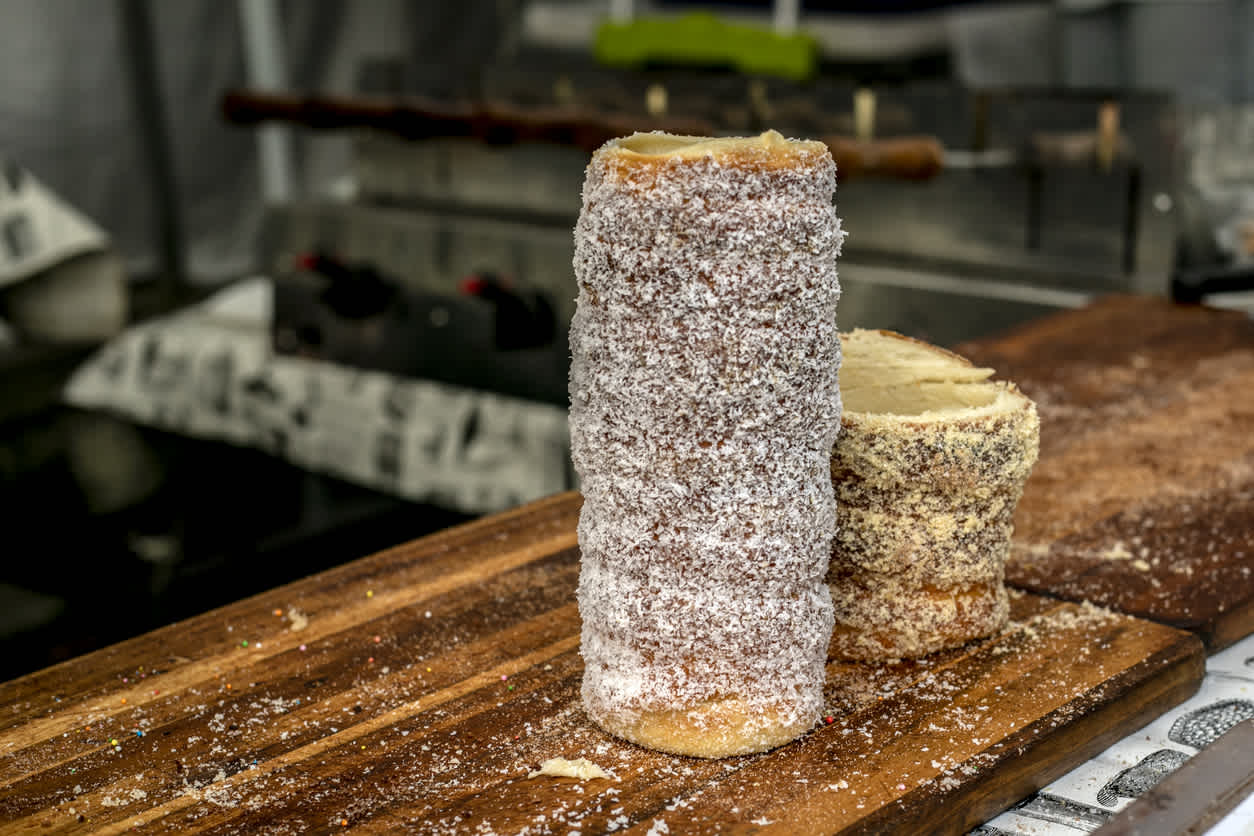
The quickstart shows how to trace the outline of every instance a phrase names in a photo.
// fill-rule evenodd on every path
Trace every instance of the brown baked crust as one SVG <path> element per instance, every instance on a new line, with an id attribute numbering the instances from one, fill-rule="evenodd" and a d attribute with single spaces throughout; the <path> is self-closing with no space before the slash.
<path id="1" fill-rule="evenodd" d="M 864 411 L 847 393 L 841 432 L 832 452 L 832 475 L 839 510 L 828 580 L 834 602 L 836 626 L 830 651 L 836 657 L 869 660 L 920 656 L 994 633 L 1004 625 L 1008 612 L 1003 580 L 1016 506 L 1038 453 L 1039 422 L 1034 404 L 1011 383 L 970 380 L 971 363 L 955 354 L 891 332 L 856 331 L 842 338 L 862 341 L 862 351 L 845 351 L 845 364 L 874 362 L 876 341 L 890 354 L 896 341 L 928 349 L 928 380 L 900 386 L 904 414 Z M 954 407 L 914 412 L 908 408 L 911 386 L 932 396 L 952 389 Z M 952 365 L 958 384 L 932 379 Z M 874 380 L 873 369 L 856 369 L 859 380 Z"/>

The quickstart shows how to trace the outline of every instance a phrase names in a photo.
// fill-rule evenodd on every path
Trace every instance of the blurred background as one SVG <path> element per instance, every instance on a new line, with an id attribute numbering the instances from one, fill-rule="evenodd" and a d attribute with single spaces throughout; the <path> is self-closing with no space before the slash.
<path id="1" fill-rule="evenodd" d="M 1254 0 L 1058 0 L 1014 3 L 943 0 L 796 0 L 696 3 L 661 0 L 238 0 L 0 0 L 0 519 L 0 678 L 23 673 L 429 532 L 574 486 L 565 445 L 566 328 L 575 303 L 571 237 L 587 155 L 603 140 L 639 129 L 740 136 L 768 129 L 828 141 L 841 167 L 837 204 L 849 235 L 841 267 L 841 327 L 885 327 L 950 346 L 1113 292 L 1254 308 Z"/>

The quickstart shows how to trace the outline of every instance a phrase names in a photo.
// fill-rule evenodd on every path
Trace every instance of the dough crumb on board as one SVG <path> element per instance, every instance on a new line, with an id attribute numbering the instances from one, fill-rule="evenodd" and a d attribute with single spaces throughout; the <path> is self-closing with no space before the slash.
<path id="1" fill-rule="evenodd" d="M 294 607 L 289 607 L 287 614 L 290 624 L 289 629 L 292 631 L 299 631 L 304 629 L 308 626 L 309 622 L 308 616 L 300 610 Z"/>
<path id="2" fill-rule="evenodd" d="M 529 773 L 528 778 L 535 778 L 541 776 L 570 777 L 586 780 L 599 778 L 607 779 L 611 777 L 605 770 L 585 758 L 571 760 L 561 757 L 547 759 L 540 764 L 540 768 Z"/>

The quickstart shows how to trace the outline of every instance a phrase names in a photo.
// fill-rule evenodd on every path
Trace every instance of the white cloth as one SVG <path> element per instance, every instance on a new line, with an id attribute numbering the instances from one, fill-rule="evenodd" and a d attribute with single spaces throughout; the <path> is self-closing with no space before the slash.
<path id="1" fill-rule="evenodd" d="M 108 238 L 96 224 L 59 198 L 17 163 L 0 157 L 0 287 L 14 284 L 74 256 L 107 248 Z"/>
<path id="2" fill-rule="evenodd" d="M 254 278 L 230 286 L 196 307 L 133 327 L 110 342 L 76 371 L 64 389 L 65 400 L 73 406 L 106 410 L 137 422 L 188 435 L 262 449 L 309 470 L 324 472 L 385 492 L 470 513 L 494 512 L 568 488 L 568 441 L 565 410 L 556 407 L 435 382 L 409 379 L 273 354 L 269 345 L 274 287 L 267 278 Z"/>

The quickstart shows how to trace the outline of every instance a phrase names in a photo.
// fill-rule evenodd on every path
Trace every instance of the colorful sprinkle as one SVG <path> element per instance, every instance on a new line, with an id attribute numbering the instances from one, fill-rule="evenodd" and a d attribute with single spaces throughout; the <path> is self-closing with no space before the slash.
<path id="1" fill-rule="evenodd" d="M 307 649 L 307 645 L 303 644 L 302 643 L 299 647 L 300 652 L 305 652 Z"/>
<path id="2" fill-rule="evenodd" d="M 283 613 L 282 609 L 276 608 L 271 613 L 276 617 L 282 617 Z"/>
<path id="3" fill-rule="evenodd" d="M 246 648 L 250 645 L 249 644 L 248 640 L 242 640 L 241 643 L 241 647 Z"/>
<path id="4" fill-rule="evenodd" d="M 136 730 L 136 736 L 139 737 L 143 737 L 145 733 L 141 730 Z"/>
<path id="5" fill-rule="evenodd" d="M 507 675 L 503 674 L 500 676 L 501 681 L 507 681 L 508 677 Z"/>
<path id="6" fill-rule="evenodd" d="M 128 700 L 124 696 L 120 701 L 123 705 L 127 704 Z"/>
<path id="7" fill-rule="evenodd" d="M 374 591 L 369 589 L 366 593 L 366 597 L 371 599 L 374 595 Z"/>
<path id="8" fill-rule="evenodd" d="M 381 641 L 381 636 L 377 635 L 376 634 L 373 638 L 374 643 L 380 643 Z"/>
<path id="9" fill-rule="evenodd" d="M 371 657 L 368 658 L 368 663 L 374 663 L 375 659 L 372 655 Z"/>
<path id="10" fill-rule="evenodd" d="M 835 719 L 834 716 L 828 715 L 823 717 L 824 722 L 829 725 L 833 723 Z"/>

